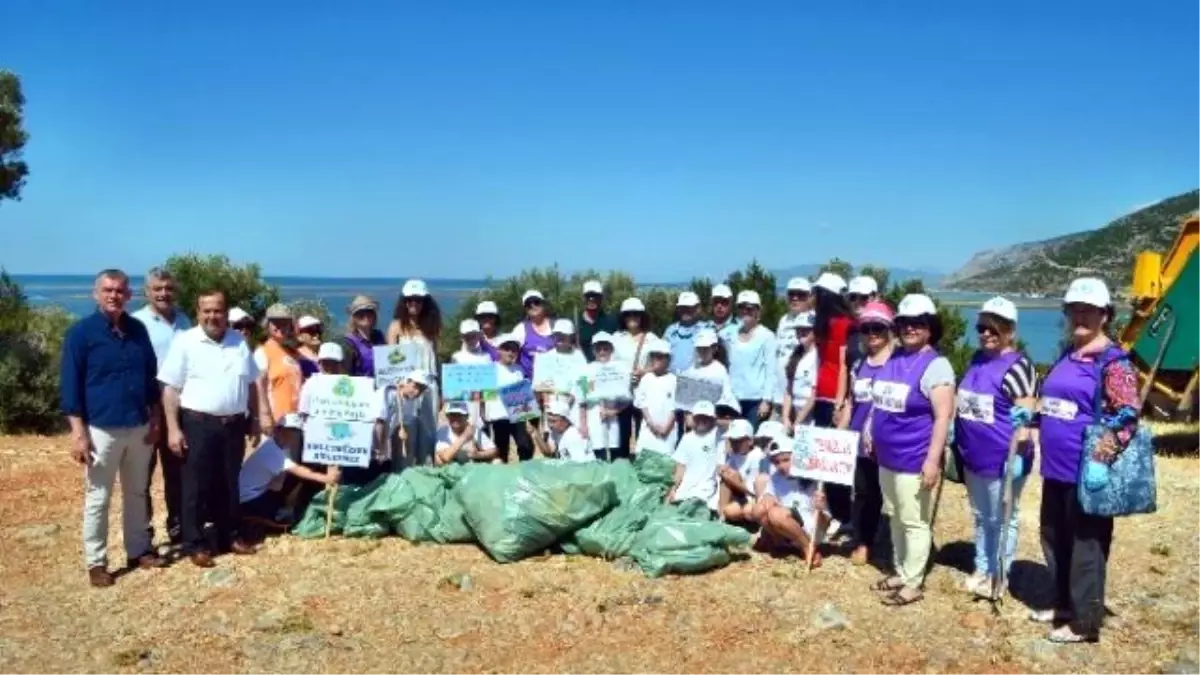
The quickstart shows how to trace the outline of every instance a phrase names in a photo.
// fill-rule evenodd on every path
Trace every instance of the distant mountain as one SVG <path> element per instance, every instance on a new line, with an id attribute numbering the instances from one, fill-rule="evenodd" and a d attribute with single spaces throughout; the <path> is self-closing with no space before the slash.
<path id="1" fill-rule="evenodd" d="M 1196 211 L 1200 203 L 1200 190 L 1194 190 L 1164 200 L 1121 217 L 1098 229 L 976 253 L 962 268 L 943 279 L 942 287 L 951 290 L 1055 294 L 1062 293 L 1073 278 L 1090 275 L 1105 279 L 1115 293 L 1124 293 L 1131 281 L 1134 256 L 1142 250 L 1165 252 L 1175 240 L 1182 219 Z"/>
<path id="2" fill-rule="evenodd" d="M 944 272 L 926 268 L 899 268 L 876 265 L 888 269 L 890 282 L 897 283 L 915 279 L 921 280 L 927 289 L 936 289 L 942 287 L 942 281 L 945 276 Z M 785 285 L 789 279 L 798 276 L 803 276 L 814 280 L 823 266 L 822 264 L 808 264 L 779 269 L 772 271 L 781 286 Z"/>

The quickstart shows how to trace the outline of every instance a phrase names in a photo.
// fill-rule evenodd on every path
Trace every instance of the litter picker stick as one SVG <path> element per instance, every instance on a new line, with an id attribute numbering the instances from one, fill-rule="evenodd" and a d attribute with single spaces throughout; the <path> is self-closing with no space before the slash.
<path id="1" fill-rule="evenodd" d="M 1001 498 L 1003 509 L 1003 519 L 1001 520 L 997 551 L 995 555 L 995 567 L 997 573 L 993 580 L 991 596 L 994 610 L 998 611 L 998 606 L 1003 600 L 1003 593 L 1007 576 L 1005 554 L 1008 542 L 1009 530 L 1009 523 L 1012 517 L 1014 501 L 1013 496 L 1013 484 L 1015 477 L 1012 471 L 1012 463 L 1020 443 L 1015 429 L 1009 444 L 1006 461 L 1003 468 L 1003 478 Z"/>
<path id="2" fill-rule="evenodd" d="M 806 557 L 807 571 L 812 573 L 817 550 L 824 537 L 829 523 L 826 518 L 824 510 L 816 510 L 816 525 L 810 541 Z M 819 481 L 817 487 L 817 491 L 823 493 L 824 491 L 824 481 Z"/>
<path id="3" fill-rule="evenodd" d="M 339 483 L 337 482 L 327 488 L 326 521 L 325 523 L 324 538 L 326 539 L 330 538 L 332 529 L 333 519 L 333 514 L 336 501 Z"/>

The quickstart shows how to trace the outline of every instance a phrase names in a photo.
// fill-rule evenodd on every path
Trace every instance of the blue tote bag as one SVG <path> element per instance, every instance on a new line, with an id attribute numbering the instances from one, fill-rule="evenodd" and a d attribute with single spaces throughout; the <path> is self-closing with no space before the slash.
<path id="1" fill-rule="evenodd" d="M 1157 508 L 1157 497 L 1153 439 L 1149 430 L 1140 422 L 1126 447 L 1108 467 L 1107 480 L 1086 480 L 1088 462 L 1107 429 L 1099 422 L 1103 401 L 1103 368 L 1107 363 L 1099 365 L 1100 375 L 1094 403 L 1096 421 L 1086 427 L 1084 434 L 1084 448 L 1077 487 L 1079 501 L 1084 512 L 1092 516 L 1113 517 L 1154 513 Z"/>

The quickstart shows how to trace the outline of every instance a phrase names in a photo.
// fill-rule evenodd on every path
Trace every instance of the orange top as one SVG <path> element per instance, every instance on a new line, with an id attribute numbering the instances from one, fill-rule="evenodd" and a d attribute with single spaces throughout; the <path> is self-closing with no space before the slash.
<path id="1" fill-rule="evenodd" d="M 298 411 L 299 395 L 302 384 L 302 373 L 299 363 L 287 350 L 274 340 L 267 340 L 262 347 L 267 360 L 267 374 L 271 408 L 274 419 L 278 422 L 284 415 Z"/>

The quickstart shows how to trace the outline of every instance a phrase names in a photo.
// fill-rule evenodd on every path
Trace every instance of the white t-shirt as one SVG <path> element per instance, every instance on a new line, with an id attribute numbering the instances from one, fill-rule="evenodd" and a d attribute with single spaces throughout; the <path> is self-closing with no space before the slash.
<path id="1" fill-rule="evenodd" d="M 264 349 L 261 345 L 254 349 L 253 356 L 254 360 L 260 372 L 266 372 L 268 368 L 268 360 Z"/>
<path id="2" fill-rule="evenodd" d="M 676 375 L 669 373 L 658 375 L 654 373 L 646 373 L 641 379 L 634 395 L 634 406 L 645 413 L 655 424 L 662 425 L 673 419 L 676 411 L 675 403 Z M 637 450 L 652 450 L 669 456 L 679 442 L 679 425 L 673 425 L 671 431 L 666 438 L 660 438 L 651 431 L 647 419 L 643 419 L 637 438 Z"/>
<path id="3" fill-rule="evenodd" d="M 180 392 L 180 404 L 182 408 L 212 415 L 225 416 L 247 413 L 249 404 L 249 389 L 260 373 L 245 341 L 237 331 L 227 329 L 219 342 L 210 339 L 201 327 L 197 326 L 177 334 L 165 359 L 158 372 L 158 380 Z"/>
<path id="4" fill-rule="evenodd" d="M 770 471 L 771 467 L 764 450 L 753 446 L 749 451 L 743 454 L 729 452 L 726 459 L 726 465 L 738 473 L 750 494 L 754 496 L 755 484 L 759 476 Z"/>
<path id="5" fill-rule="evenodd" d="M 561 435 L 551 431 L 550 439 L 556 449 L 558 458 L 579 463 L 596 461 L 596 457 L 587 441 L 580 434 L 578 430 L 574 425 L 570 425 Z"/>
<path id="6" fill-rule="evenodd" d="M 803 408 L 814 396 L 818 370 L 817 350 L 814 346 L 805 353 L 797 365 L 791 389 L 793 411 L 797 412 Z M 783 400 L 782 393 L 787 386 L 787 362 L 785 361 L 778 375 L 777 381 L 778 385 L 777 389 L 779 393 L 776 402 L 781 404 Z"/>
<path id="7" fill-rule="evenodd" d="M 465 345 L 451 355 L 451 362 L 455 364 L 484 364 L 493 362 L 491 356 L 485 351 L 481 349 L 478 351 L 468 351 Z"/>
<path id="8" fill-rule="evenodd" d="M 691 431 L 684 435 L 672 456 L 675 461 L 684 466 L 684 475 L 675 493 L 675 502 L 681 502 L 688 499 L 699 499 L 705 502 L 710 509 L 716 510 L 718 505 L 718 483 L 717 470 L 723 458 L 724 452 L 718 444 L 717 435 L 715 429 L 703 435 Z"/>
<path id="9" fill-rule="evenodd" d="M 716 404 L 738 409 L 740 404 L 733 396 L 730 377 L 728 371 L 724 365 L 718 361 L 714 360 L 706 365 L 699 365 L 698 361 L 681 374 L 687 377 L 700 380 L 719 383 L 722 387 L 721 394 Z"/>
<path id="10" fill-rule="evenodd" d="M 631 403 L 627 400 L 607 400 L 591 400 L 586 402 L 586 410 L 588 426 L 588 437 L 591 447 L 595 450 L 614 449 L 620 447 L 620 437 L 618 420 L 615 415 L 603 421 L 601 417 L 601 408 L 607 408 L 614 411 L 620 411 Z M 594 372 L 600 362 L 595 362 L 581 366 L 581 372 L 589 378 L 594 378 Z M 576 419 L 572 417 L 573 425 Z M 578 412 L 573 408 L 572 413 Z"/>
<path id="11" fill-rule="evenodd" d="M 495 449 L 495 444 L 487 433 L 481 428 L 477 427 L 471 439 L 466 441 L 460 448 L 459 452 L 450 462 L 466 463 L 473 461 L 468 454 L 473 450 L 487 451 Z M 437 431 L 435 451 L 439 453 L 449 447 L 459 438 L 448 425 L 441 425 Z"/>
<path id="12" fill-rule="evenodd" d="M 296 465 L 282 448 L 271 438 L 267 438 L 243 462 L 239 475 L 239 502 L 244 503 L 254 500 L 272 488 L 276 479 L 289 469 Z"/>
<path id="13" fill-rule="evenodd" d="M 772 467 L 770 477 L 766 486 L 766 494 L 775 497 L 784 508 L 795 510 L 801 516 L 803 528 L 810 537 L 814 535 L 816 527 L 816 511 L 813 505 L 813 497 L 815 493 L 815 483 L 801 484 L 799 478 L 784 474 Z"/>
<path id="14" fill-rule="evenodd" d="M 523 373 L 519 365 L 515 363 L 511 366 L 506 366 L 500 363 L 496 363 L 497 373 L 497 384 L 499 388 L 518 383 L 524 379 Z M 508 420 L 508 413 L 498 395 L 490 397 L 485 403 L 485 416 L 488 422 Z"/>
<path id="15" fill-rule="evenodd" d="M 654 333 L 648 331 L 642 335 L 643 341 L 639 342 L 626 331 L 622 330 L 613 335 L 613 341 L 614 353 L 613 360 L 631 364 L 631 368 L 639 368 L 644 369 L 648 367 L 649 359 L 649 353 L 648 348 L 652 342 L 658 339 Z M 641 348 L 639 354 L 639 343 Z M 637 358 L 635 363 L 635 354 Z"/>

